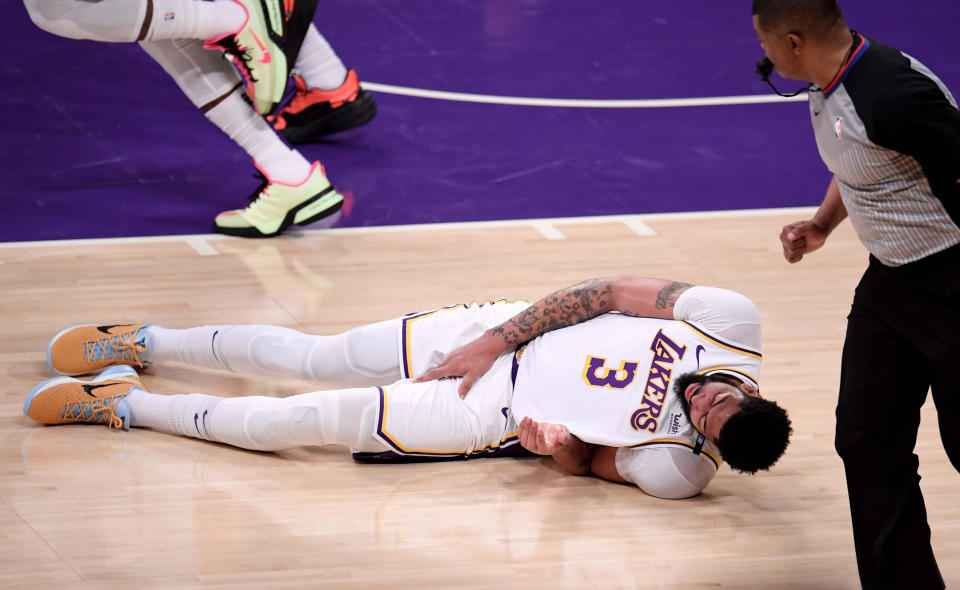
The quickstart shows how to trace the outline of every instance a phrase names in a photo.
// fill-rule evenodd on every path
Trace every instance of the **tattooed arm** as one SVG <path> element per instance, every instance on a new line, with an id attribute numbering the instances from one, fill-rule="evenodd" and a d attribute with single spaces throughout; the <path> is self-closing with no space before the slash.
<path id="1" fill-rule="evenodd" d="M 673 319 L 673 307 L 680 294 L 692 285 L 651 278 L 624 277 L 616 278 L 594 279 L 551 293 L 501 325 L 492 328 L 475 340 L 454 351 L 441 363 L 418 378 L 418 382 L 448 377 L 464 377 L 459 389 L 460 396 L 464 397 L 477 379 L 486 373 L 500 354 L 549 331 L 577 324 L 609 312 L 619 312 L 630 316 Z"/>

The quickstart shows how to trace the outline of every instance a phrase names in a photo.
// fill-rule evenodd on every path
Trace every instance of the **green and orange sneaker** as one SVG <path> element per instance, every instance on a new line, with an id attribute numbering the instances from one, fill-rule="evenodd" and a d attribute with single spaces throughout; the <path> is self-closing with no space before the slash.
<path id="1" fill-rule="evenodd" d="M 343 196 L 335 191 L 319 162 L 315 162 L 308 177 L 301 184 L 293 185 L 272 181 L 258 166 L 263 182 L 252 195 L 246 208 L 222 212 L 215 219 L 216 231 L 225 234 L 246 237 L 271 237 L 277 235 L 292 225 L 304 226 L 331 215 L 340 209 L 343 203 Z"/>
<path id="2" fill-rule="evenodd" d="M 257 113 L 267 116 L 283 98 L 288 80 L 289 72 L 286 55 L 280 42 L 284 35 L 283 0 L 233 0 L 243 7 L 247 15 L 246 21 L 239 31 L 223 37 L 206 41 L 204 48 L 225 51 L 245 79 L 247 92 Z"/>

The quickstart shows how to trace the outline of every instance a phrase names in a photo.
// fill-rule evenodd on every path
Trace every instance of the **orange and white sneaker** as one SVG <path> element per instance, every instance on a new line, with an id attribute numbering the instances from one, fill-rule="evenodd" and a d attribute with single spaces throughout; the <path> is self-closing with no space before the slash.
<path id="1" fill-rule="evenodd" d="M 304 80 L 298 75 L 293 75 L 296 91 L 289 104 L 268 119 L 277 131 L 291 144 L 297 144 L 315 140 L 328 135 L 360 126 L 373 119 L 378 111 L 373 97 L 362 89 L 356 71 L 350 68 L 342 85 L 334 90 L 308 89 Z"/>
<path id="2" fill-rule="evenodd" d="M 98 372 L 112 365 L 122 365 L 144 367 L 146 363 L 142 357 L 147 353 L 149 346 L 148 324 L 128 324 L 124 325 L 74 325 L 63 330 L 53 337 L 47 346 L 47 363 L 56 374 L 71 376 Z"/>
<path id="3" fill-rule="evenodd" d="M 44 424 L 94 423 L 105 424 L 110 428 L 130 429 L 131 415 L 129 405 L 125 399 L 129 393 L 135 389 L 147 390 L 134 369 L 127 366 L 116 366 L 109 368 L 90 381 L 83 381 L 69 377 L 57 377 L 40 383 L 28 395 L 23 407 L 24 415 L 37 422 Z"/>

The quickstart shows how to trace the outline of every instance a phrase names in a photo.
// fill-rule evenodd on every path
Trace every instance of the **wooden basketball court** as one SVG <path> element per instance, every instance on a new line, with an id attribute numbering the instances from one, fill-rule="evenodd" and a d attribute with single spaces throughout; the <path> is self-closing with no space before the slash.
<path id="1" fill-rule="evenodd" d="M 810 210 L 702 214 L 317 231 L 262 242 L 210 236 L 56 243 L 0 244 L 3 319 L 0 353 L 0 586 L 51 588 L 286 588 L 858 588 L 842 464 L 833 450 L 834 409 L 846 312 L 867 257 L 847 222 L 821 251 L 793 267 L 783 260 L 777 236 L 783 223 L 808 217 Z M 51 376 L 43 355 L 49 338 L 68 324 L 148 321 L 172 328 L 218 323 L 271 323 L 320 333 L 452 303 L 503 297 L 531 299 L 588 277 L 634 273 L 737 289 L 756 301 L 764 317 L 763 391 L 790 411 L 796 433 L 785 457 L 770 472 L 747 478 L 724 467 L 703 495 L 686 501 L 658 500 L 630 487 L 565 475 L 548 459 L 495 459 L 384 466 L 355 464 L 344 448 L 306 448 L 284 453 L 257 453 L 143 430 L 113 431 L 98 425 L 40 427 L 22 416 L 22 401 L 35 384 Z M 934 407 L 928 401 L 917 447 L 935 551 L 948 586 L 960 585 L 960 484 L 940 445 Z M 151 367 L 144 379 L 154 392 L 284 396 L 321 387 L 301 382 L 272 383 L 171 364 Z"/>

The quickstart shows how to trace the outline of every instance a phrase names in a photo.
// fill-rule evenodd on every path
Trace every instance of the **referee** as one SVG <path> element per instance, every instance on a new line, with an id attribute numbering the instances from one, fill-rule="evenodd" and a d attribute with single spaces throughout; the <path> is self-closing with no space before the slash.
<path id="1" fill-rule="evenodd" d="M 960 382 L 956 378 L 960 355 L 960 117 L 955 99 L 935 75 L 914 58 L 849 29 L 835 0 L 753 0 L 754 29 L 769 60 L 783 77 L 811 82 L 808 105 L 819 151 L 833 178 L 813 219 L 785 225 L 780 236 L 785 257 L 792 264 L 821 247 L 832 230 L 847 216 L 870 254 L 869 264 L 855 292 L 843 349 L 835 444 L 845 467 L 860 580 L 864 588 L 944 588 L 930 542 L 930 530 L 919 484 L 918 459 L 913 452 L 920 422 L 920 410 L 930 388 L 938 411 L 942 443 L 954 467 L 960 470 Z"/>

